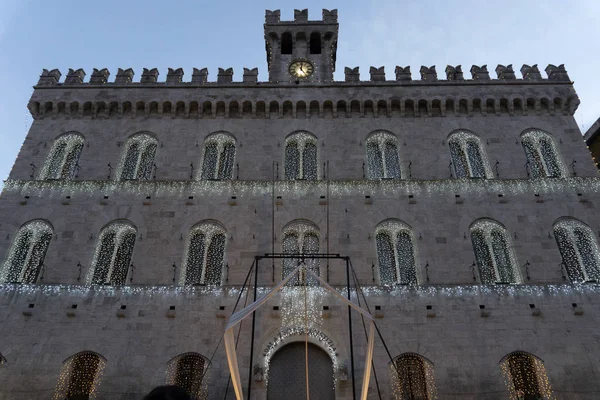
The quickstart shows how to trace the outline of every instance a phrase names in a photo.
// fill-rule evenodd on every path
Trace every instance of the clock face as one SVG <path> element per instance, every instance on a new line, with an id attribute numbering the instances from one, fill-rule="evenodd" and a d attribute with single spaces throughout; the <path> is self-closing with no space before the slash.
<path id="1" fill-rule="evenodd" d="M 310 61 L 304 60 L 295 60 L 290 64 L 289 69 L 289 73 L 293 76 L 297 78 L 307 78 L 312 74 L 314 70 L 314 66 Z"/>

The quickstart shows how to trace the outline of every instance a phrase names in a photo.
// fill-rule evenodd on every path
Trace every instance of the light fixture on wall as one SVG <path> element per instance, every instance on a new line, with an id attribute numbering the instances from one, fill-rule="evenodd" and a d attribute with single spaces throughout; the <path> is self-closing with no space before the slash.
<path id="1" fill-rule="evenodd" d="M 6 358 L 4 357 L 2 353 L 0 353 L 0 366 L 6 364 L 8 362 Z"/>

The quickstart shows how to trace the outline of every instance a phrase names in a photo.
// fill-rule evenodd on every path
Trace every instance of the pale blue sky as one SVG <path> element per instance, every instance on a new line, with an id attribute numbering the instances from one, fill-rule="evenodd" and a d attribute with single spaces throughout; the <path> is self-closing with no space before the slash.
<path id="1" fill-rule="evenodd" d="M 242 67 L 259 67 L 259 80 L 268 80 L 263 33 L 264 9 L 281 9 L 283 21 L 293 19 L 293 8 L 309 8 L 309 19 L 321 19 L 321 8 L 338 8 L 340 25 L 336 79 L 343 80 L 343 66 L 359 66 L 363 79 L 368 79 L 369 66 L 385 66 L 388 79 L 392 79 L 395 65 L 410 65 L 415 78 L 421 65 L 436 65 L 441 77 L 447 64 L 462 65 L 466 76 L 472 64 L 487 64 L 492 74 L 497 64 L 513 64 L 517 72 L 523 64 L 538 64 L 541 71 L 550 63 L 557 65 L 564 63 L 582 102 L 576 117 L 581 130 L 586 130 L 600 115 L 600 85 L 598 81 L 600 62 L 600 29 L 597 22 L 600 17 L 600 0 L 545 0 L 541 1 L 503 0 L 421 1 L 395 0 L 297 1 L 149 1 L 82 1 L 0 0 L 0 179 L 6 179 L 32 121 L 26 106 L 42 68 L 60 68 L 64 78 L 69 68 L 84 68 L 88 80 L 93 68 L 109 68 L 112 82 L 118 68 L 134 67 L 138 81 L 143 67 L 160 69 L 159 81 L 164 81 L 168 67 L 183 67 L 186 81 L 190 80 L 192 68 L 209 67 L 209 80 L 215 80 L 218 67 L 234 67 L 234 80 L 241 80 Z"/>

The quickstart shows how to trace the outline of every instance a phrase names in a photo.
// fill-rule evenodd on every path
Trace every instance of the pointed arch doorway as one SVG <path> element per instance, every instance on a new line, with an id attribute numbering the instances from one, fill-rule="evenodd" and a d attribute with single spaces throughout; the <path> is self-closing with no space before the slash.
<path id="1" fill-rule="evenodd" d="M 308 355 L 308 384 L 310 399 L 321 400 L 335 400 L 335 391 L 333 377 L 333 364 L 328 354 L 317 345 L 308 342 L 308 354 L 306 352 L 306 342 L 294 342 L 284 346 L 273 355 L 270 361 L 267 391 L 267 400 L 307 400 L 306 375 L 306 356 Z"/>

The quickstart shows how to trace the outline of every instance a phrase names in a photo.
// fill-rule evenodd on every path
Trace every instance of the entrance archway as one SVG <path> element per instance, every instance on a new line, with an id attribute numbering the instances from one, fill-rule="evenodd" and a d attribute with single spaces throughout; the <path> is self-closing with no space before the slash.
<path id="1" fill-rule="evenodd" d="M 284 346 L 273 355 L 270 361 L 267 390 L 267 400 L 303 400 L 307 399 L 306 390 L 306 342 L 295 342 Z M 335 392 L 333 376 L 333 366 L 332 361 L 328 354 L 317 345 L 308 342 L 308 378 L 310 398 L 322 400 L 335 400 Z"/>

